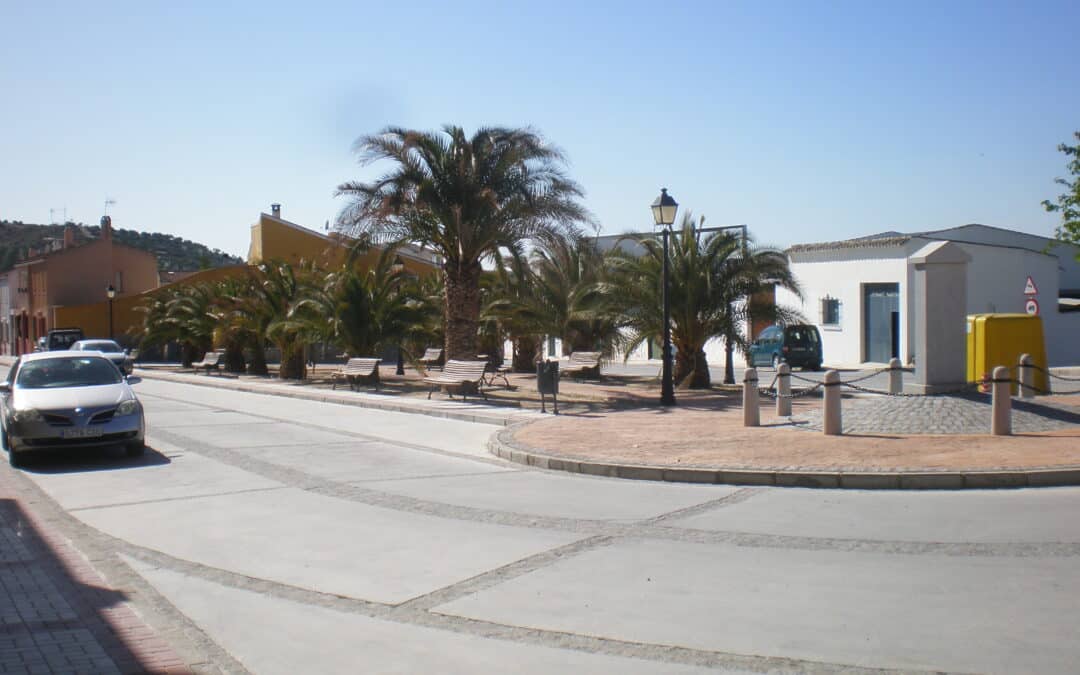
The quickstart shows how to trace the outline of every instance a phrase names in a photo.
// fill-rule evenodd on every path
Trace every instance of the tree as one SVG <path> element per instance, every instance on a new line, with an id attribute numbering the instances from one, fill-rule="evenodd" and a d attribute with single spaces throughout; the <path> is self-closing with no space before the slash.
<path id="1" fill-rule="evenodd" d="M 1078 143 L 1075 147 L 1063 143 L 1058 146 L 1058 150 L 1070 158 L 1066 165 L 1069 172 L 1073 177 L 1071 181 L 1061 178 L 1056 178 L 1055 183 L 1065 187 L 1067 191 L 1058 196 L 1056 204 L 1044 199 L 1042 204 L 1047 211 L 1061 214 L 1062 222 L 1055 230 L 1055 237 L 1062 240 L 1080 244 L 1080 130 L 1073 134 Z"/>
<path id="2" fill-rule="evenodd" d="M 708 388 L 712 383 L 704 347 L 710 338 L 723 337 L 730 347 L 748 348 L 741 331 L 751 316 L 786 320 L 797 316 L 792 310 L 758 303 L 759 292 L 773 283 L 798 293 L 798 287 L 783 253 L 774 249 L 758 248 L 727 233 L 703 233 L 698 230 L 704 223 L 703 217 L 696 229 L 691 213 L 685 213 L 679 229 L 670 237 L 669 258 L 671 329 L 672 342 L 676 349 L 674 380 L 689 388 Z M 663 331 L 662 286 L 663 248 L 657 239 L 645 238 L 637 240 L 645 251 L 640 257 L 621 252 L 611 257 L 614 278 L 604 284 L 629 333 L 628 353 L 648 340 L 662 342 Z"/>
<path id="3" fill-rule="evenodd" d="M 318 283 L 319 271 L 315 265 L 302 262 L 295 267 L 289 263 L 275 260 L 261 263 L 257 266 L 258 273 L 255 300 L 264 304 L 271 318 L 266 327 L 265 337 L 278 347 L 281 355 L 279 375 L 280 379 L 304 379 L 306 372 L 305 346 L 326 334 L 326 317 L 312 311 L 311 298 L 323 292 L 322 286 Z"/>
<path id="4" fill-rule="evenodd" d="M 355 145 L 363 165 L 386 159 L 395 165 L 385 174 L 371 182 L 350 182 L 340 185 L 335 194 L 352 198 L 337 218 L 337 229 L 353 236 L 369 238 L 376 243 L 407 241 L 432 248 L 443 258 L 445 337 L 446 358 L 474 358 L 477 352 L 480 299 L 481 260 L 493 255 L 500 247 L 514 246 L 543 234 L 576 232 L 576 224 L 588 220 L 587 211 L 577 202 L 584 192 L 563 173 L 564 155 L 530 129 L 481 128 L 469 139 L 462 128 L 446 125 L 440 134 L 389 127 L 378 134 L 361 137 Z"/>

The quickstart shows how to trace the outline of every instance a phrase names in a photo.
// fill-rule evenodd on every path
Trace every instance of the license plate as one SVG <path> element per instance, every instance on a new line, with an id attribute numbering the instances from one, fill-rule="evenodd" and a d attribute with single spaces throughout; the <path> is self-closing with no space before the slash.
<path id="1" fill-rule="evenodd" d="M 62 438 L 69 439 L 75 439 L 99 437 L 103 435 L 103 430 L 99 427 L 87 427 L 85 428 L 79 428 L 65 429 L 62 433 Z"/>

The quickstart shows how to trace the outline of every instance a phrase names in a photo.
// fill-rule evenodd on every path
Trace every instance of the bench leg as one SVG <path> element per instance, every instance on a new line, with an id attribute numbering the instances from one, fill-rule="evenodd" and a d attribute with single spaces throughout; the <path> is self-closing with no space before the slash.
<path id="1" fill-rule="evenodd" d="M 434 391 L 434 387 L 432 387 L 429 391 L 427 398 L 430 400 L 432 392 Z"/>

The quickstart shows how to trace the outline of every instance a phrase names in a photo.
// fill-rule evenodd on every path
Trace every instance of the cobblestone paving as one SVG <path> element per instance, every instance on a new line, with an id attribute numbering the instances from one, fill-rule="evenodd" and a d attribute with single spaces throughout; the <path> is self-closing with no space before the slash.
<path id="1" fill-rule="evenodd" d="M 844 398 L 842 406 L 843 433 L 916 434 L 984 434 L 989 432 L 991 421 L 991 400 L 989 395 L 974 394 L 970 395 Z M 1012 403 L 1012 431 L 1019 433 L 1048 432 L 1075 428 L 1080 422 L 1080 408 L 1057 404 L 1039 403 L 1015 399 Z M 822 410 L 818 408 L 792 418 L 802 429 L 822 431 Z"/>
<path id="2" fill-rule="evenodd" d="M 190 672 L 165 643 L 148 629 L 125 603 L 125 594 L 109 588 L 83 558 L 61 537 L 50 531 L 41 531 L 42 521 L 25 513 L 14 499 L 0 499 L 0 674 L 75 673 L 113 674 L 130 673 L 185 673 Z M 0 477 L 0 488 L 11 488 L 6 474 Z"/>

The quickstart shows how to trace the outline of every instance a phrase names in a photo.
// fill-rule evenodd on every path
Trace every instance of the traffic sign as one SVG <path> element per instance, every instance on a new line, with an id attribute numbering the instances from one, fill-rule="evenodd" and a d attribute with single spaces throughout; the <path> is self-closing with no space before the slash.
<path id="1" fill-rule="evenodd" d="M 1027 314 L 1036 316 L 1039 315 L 1039 305 L 1037 299 L 1033 298 L 1028 298 L 1025 304 L 1025 310 Z"/>
<path id="2" fill-rule="evenodd" d="M 1027 275 L 1025 284 L 1024 295 L 1034 295 L 1038 294 L 1038 290 L 1032 277 Z"/>

